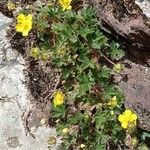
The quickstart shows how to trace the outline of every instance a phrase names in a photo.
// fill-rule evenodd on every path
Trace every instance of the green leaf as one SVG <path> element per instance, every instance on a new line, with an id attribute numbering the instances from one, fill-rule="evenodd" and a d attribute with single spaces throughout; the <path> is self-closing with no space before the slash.
<path id="1" fill-rule="evenodd" d="M 70 69 L 68 68 L 63 68 L 62 75 L 63 73 L 63 79 L 67 79 L 69 77 L 70 73 Z"/>
<path id="2" fill-rule="evenodd" d="M 56 7 L 52 7 L 48 10 L 48 14 L 50 17 L 54 17 L 59 16 L 59 9 Z"/>
<path id="3" fill-rule="evenodd" d="M 101 43 L 97 42 L 99 41 L 94 40 L 92 43 L 92 47 L 95 49 L 101 49 Z"/>
<path id="4" fill-rule="evenodd" d="M 97 144 L 95 150 L 105 150 L 105 145 L 103 144 L 99 144 L 98 146 Z"/>
<path id="5" fill-rule="evenodd" d="M 67 110 L 64 105 L 60 105 L 62 106 L 52 107 L 53 113 L 52 114 L 54 115 L 51 115 L 55 118 L 61 118 L 59 117 L 64 118 L 65 117 Z"/>
<path id="6" fill-rule="evenodd" d="M 141 139 L 145 141 L 147 138 L 150 139 L 150 132 L 143 132 L 141 137 L 143 138 Z"/>
<path id="7" fill-rule="evenodd" d="M 96 125 L 96 127 L 99 131 L 99 129 L 104 130 L 105 125 L 108 120 L 108 114 L 105 112 L 99 112 L 101 113 L 97 113 L 95 117 Z"/>
<path id="8" fill-rule="evenodd" d="M 109 79 L 111 76 L 112 70 L 108 68 L 105 66 L 101 69 L 101 70 L 99 74 L 99 78 L 104 78 Z"/>
<path id="9" fill-rule="evenodd" d="M 95 49 L 100 49 L 104 46 L 109 45 L 107 43 L 107 39 L 101 32 L 97 31 L 96 34 L 95 40 L 94 38 L 92 41 L 92 47 Z"/>
<path id="10" fill-rule="evenodd" d="M 52 30 L 57 33 L 57 32 L 62 31 L 64 27 L 62 23 L 58 22 L 60 23 L 53 23 L 52 26 Z"/>
<path id="11" fill-rule="evenodd" d="M 63 26 L 63 28 L 60 33 L 61 36 L 63 36 L 71 42 L 76 43 L 78 39 L 78 38 L 74 33 L 74 31 L 70 28 L 72 27 L 67 26 Z"/>
<path id="12" fill-rule="evenodd" d="M 110 46 L 111 50 L 110 48 L 110 55 L 113 60 L 118 60 L 122 58 L 125 54 L 125 53 L 122 49 L 118 48 L 121 46 L 117 43 L 113 42 L 112 43 Z"/>
<path id="13" fill-rule="evenodd" d="M 76 19 L 76 15 L 75 12 L 71 11 L 66 11 L 66 13 L 64 17 L 66 22 L 70 25 L 74 23 L 75 23 Z"/>
<path id="14" fill-rule="evenodd" d="M 78 32 L 79 35 L 86 39 L 86 37 L 90 34 L 94 33 L 95 31 L 95 30 L 88 27 L 84 27 L 84 29 L 82 26 Z"/>
<path id="15" fill-rule="evenodd" d="M 85 115 L 79 112 L 76 112 L 73 116 L 73 117 L 68 118 L 68 123 L 71 124 L 78 124 L 76 123 L 81 124 L 82 120 L 84 116 Z"/>
<path id="16" fill-rule="evenodd" d="M 91 59 L 85 55 L 81 55 L 79 59 L 79 62 L 82 62 L 81 66 L 80 66 L 82 71 L 88 68 L 94 69 L 95 67 L 95 62 Z"/>
<path id="17" fill-rule="evenodd" d="M 84 21 L 89 21 L 93 20 L 93 22 L 95 18 L 95 14 L 96 14 L 92 7 L 88 6 L 90 7 L 85 7 L 81 10 L 78 11 L 78 16 L 79 18 L 83 18 L 86 20 Z"/>
<path id="18" fill-rule="evenodd" d="M 77 79 L 79 82 L 80 87 L 79 88 L 79 93 L 82 95 L 86 93 L 86 91 L 90 91 L 92 87 L 93 84 L 94 86 L 94 79 L 89 75 L 91 74 L 87 74 L 87 76 L 85 73 L 84 75 L 78 76 L 77 75 Z"/>

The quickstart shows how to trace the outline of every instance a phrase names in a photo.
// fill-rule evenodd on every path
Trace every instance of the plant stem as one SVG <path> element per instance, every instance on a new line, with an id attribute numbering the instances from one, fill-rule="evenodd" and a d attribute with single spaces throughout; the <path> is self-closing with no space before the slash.
<path id="1" fill-rule="evenodd" d="M 116 64 L 109 59 L 103 54 L 101 55 L 109 62 L 113 65 L 114 65 Z"/>

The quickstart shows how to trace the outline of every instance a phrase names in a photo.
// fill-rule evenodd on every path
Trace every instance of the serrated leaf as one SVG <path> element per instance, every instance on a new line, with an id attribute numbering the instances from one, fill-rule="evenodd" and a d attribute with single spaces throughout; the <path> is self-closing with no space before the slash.
<path id="1" fill-rule="evenodd" d="M 85 91 L 90 91 L 92 87 L 93 83 L 94 85 L 94 80 L 91 76 L 87 74 L 88 75 L 85 74 L 81 76 L 78 76 L 77 79 L 78 80 L 80 85 L 79 89 L 79 93 L 81 94 L 85 94 L 87 92 Z"/>
<path id="2" fill-rule="evenodd" d="M 94 69 L 95 65 L 95 62 L 91 59 L 90 61 L 90 58 L 85 55 L 81 56 L 80 57 L 79 62 L 82 62 L 81 66 L 80 66 L 82 71 L 88 68 L 88 67 L 92 69 Z"/>
<path id="3" fill-rule="evenodd" d="M 53 115 L 54 118 L 57 118 L 62 117 L 60 118 L 65 117 L 65 115 L 67 111 L 67 110 L 64 105 L 62 105 L 60 106 L 51 108 L 54 110 Z"/>
<path id="4" fill-rule="evenodd" d="M 101 49 L 101 43 L 100 43 L 97 41 L 93 41 L 92 43 L 92 47 L 95 49 Z"/>
<path id="5" fill-rule="evenodd" d="M 118 43 L 112 42 L 112 44 L 110 46 L 110 55 L 113 60 L 118 60 L 122 58 L 125 54 L 125 53 L 121 48 L 120 50 L 120 45 Z"/>
<path id="6" fill-rule="evenodd" d="M 79 35 L 86 39 L 87 35 L 91 34 L 95 32 L 94 29 L 92 29 L 88 27 L 83 27 L 85 28 L 81 28 L 78 32 Z"/>
<path id="7" fill-rule="evenodd" d="M 107 45 L 107 38 L 100 32 L 96 32 L 96 38 L 92 40 L 92 47 L 95 49 L 101 49 L 102 47 Z"/>
<path id="8" fill-rule="evenodd" d="M 62 23 L 58 22 L 60 23 L 53 23 L 52 25 L 52 29 L 54 32 L 58 32 L 63 30 L 63 26 Z"/>
<path id="9" fill-rule="evenodd" d="M 106 78 L 106 79 L 110 78 L 112 71 L 111 69 L 106 67 L 105 65 L 101 70 L 99 76 L 101 78 Z"/>
<path id="10" fill-rule="evenodd" d="M 96 128 L 99 129 L 103 130 L 105 125 L 108 120 L 108 113 L 106 112 L 100 112 L 96 114 L 95 118 L 96 124 Z"/>
<path id="11" fill-rule="evenodd" d="M 94 150 L 104 150 L 105 149 L 105 145 L 101 144 L 97 145 L 96 144 L 96 149 Z"/>
<path id="12" fill-rule="evenodd" d="M 142 135 L 142 139 L 145 141 L 146 138 L 149 138 L 150 140 L 150 132 L 143 132 Z"/>

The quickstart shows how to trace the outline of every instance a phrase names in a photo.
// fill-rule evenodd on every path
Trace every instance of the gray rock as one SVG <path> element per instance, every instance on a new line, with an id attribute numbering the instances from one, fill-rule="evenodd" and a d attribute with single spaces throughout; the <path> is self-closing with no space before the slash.
<path id="1" fill-rule="evenodd" d="M 150 0 L 135 0 L 135 2 L 142 10 L 145 15 L 149 18 L 150 18 Z"/>
<path id="2" fill-rule="evenodd" d="M 8 26 L 11 22 L 11 20 L 4 16 L 0 12 L 0 70 L 0 150 L 49 150 L 48 140 L 52 136 L 56 137 L 56 133 L 55 129 L 50 128 L 46 125 L 40 124 L 40 120 L 45 115 L 41 112 L 35 113 L 32 112 L 36 112 L 35 104 L 30 102 L 31 95 L 28 91 L 27 87 L 23 83 L 25 80 L 25 76 L 23 72 L 25 68 L 25 61 L 20 54 L 18 54 L 15 50 L 11 49 L 10 44 L 6 36 L 6 30 Z M 57 145 L 61 142 L 59 137 L 57 140 L 57 144 L 50 148 L 52 150 L 57 149 Z M 27 122 L 32 122 L 32 125 L 29 131 Z M 28 112 L 30 112 L 30 117 L 28 117 Z M 32 133 L 33 134 L 35 138 L 32 137 Z"/>

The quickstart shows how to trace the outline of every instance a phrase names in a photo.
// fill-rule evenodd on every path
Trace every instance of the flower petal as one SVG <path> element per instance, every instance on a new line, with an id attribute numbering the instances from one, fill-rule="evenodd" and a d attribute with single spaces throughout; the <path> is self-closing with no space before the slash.
<path id="1" fill-rule="evenodd" d="M 30 14 L 28 14 L 27 19 L 28 21 L 32 22 L 32 15 Z"/>
<path id="2" fill-rule="evenodd" d="M 134 128 L 135 128 L 137 124 L 135 120 L 134 122 L 130 122 L 129 124 L 129 128 L 133 129 Z"/>
<path id="3" fill-rule="evenodd" d="M 60 91 L 58 91 L 54 93 L 54 97 L 53 102 L 55 107 L 63 104 L 64 103 L 64 99 L 65 95 Z"/>
<path id="4" fill-rule="evenodd" d="M 131 117 L 131 121 L 133 121 L 137 120 L 137 115 L 136 114 L 132 114 Z"/>
<path id="5" fill-rule="evenodd" d="M 72 9 L 72 6 L 70 5 L 65 9 L 69 10 Z"/>
<path id="6" fill-rule="evenodd" d="M 126 129 L 128 127 L 128 123 L 126 122 L 122 122 L 122 125 L 121 123 L 122 128 Z"/>
<path id="7" fill-rule="evenodd" d="M 21 24 L 17 24 L 16 27 L 16 31 L 18 32 L 22 32 L 23 28 L 23 25 Z"/>
<path id="8" fill-rule="evenodd" d="M 20 22 L 24 22 L 26 20 L 26 16 L 24 14 L 20 14 L 17 18 L 18 24 Z"/>
<path id="9" fill-rule="evenodd" d="M 27 30 L 23 30 L 22 35 L 24 36 L 28 36 L 29 31 Z"/>
<path id="10" fill-rule="evenodd" d="M 113 95 L 112 100 L 117 101 L 117 99 L 115 95 L 114 97 Z"/>
<path id="11" fill-rule="evenodd" d="M 121 114 L 120 114 L 118 118 L 119 121 L 122 122 L 125 120 L 125 116 Z"/>
<path id="12" fill-rule="evenodd" d="M 27 19 L 27 21 L 26 19 L 28 26 L 29 24 L 32 25 L 32 15 L 30 14 L 28 14 Z"/>
<path id="13" fill-rule="evenodd" d="M 132 116 L 132 111 L 130 110 L 125 110 L 124 114 L 126 117 L 130 117 L 131 114 Z"/>

